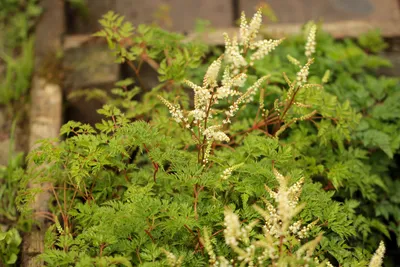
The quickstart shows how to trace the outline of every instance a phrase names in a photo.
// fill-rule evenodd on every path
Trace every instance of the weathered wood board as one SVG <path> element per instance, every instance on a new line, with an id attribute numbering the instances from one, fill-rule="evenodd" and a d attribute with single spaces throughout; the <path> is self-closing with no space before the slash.
<path id="1" fill-rule="evenodd" d="M 400 12 L 398 0 L 267 0 L 239 0 L 239 10 L 243 10 L 248 14 L 252 14 L 260 4 L 268 4 L 276 14 L 278 19 L 278 23 L 304 23 L 311 20 L 326 22 L 334 22 L 348 20 L 363 20 L 371 22 L 381 22 L 400 21 Z"/>
<path id="2" fill-rule="evenodd" d="M 149 0 L 145 1 L 141 0 L 87 0 L 88 16 L 86 19 L 78 16 L 74 13 L 69 20 L 70 27 L 69 33 L 73 34 L 92 33 L 98 30 L 101 26 L 97 22 L 99 18 L 109 10 L 113 10 L 125 16 L 130 21 L 136 25 L 142 23 L 152 23 L 157 20 L 160 26 L 172 30 L 183 32 L 193 31 L 197 19 L 203 19 L 208 20 L 212 23 L 213 27 L 227 27 L 232 26 L 234 17 L 233 13 L 232 0 Z"/>
<path id="3" fill-rule="evenodd" d="M 35 29 L 35 71 L 33 76 L 30 97 L 31 102 L 29 116 L 30 116 L 29 131 L 29 148 L 31 151 L 37 147 L 36 141 L 47 138 L 58 138 L 62 120 L 62 91 L 60 85 L 51 81 L 59 70 L 55 69 L 49 70 L 44 76 L 41 72 L 49 57 L 57 54 L 62 48 L 62 38 L 65 32 L 64 1 L 42 0 L 40 4 L 43 10 L 41 17 Z M 29 188 L 39 188 L 43 191 L 36 195 L 34 201 L 31 206 L 34 212 L 34 218 L 38 224 L 33 226 L 31 231 L 25 234 L 23 240 L 21 266 L 28 267 L 35 267 L 44 265 L 43 261 L 36 258 L 44 249 L 44 242 L 47 226 L 47 220 L 38 214 L 48 211 L 48 203 L 52 194 L 48 190 L 48 184 L 35 182 L 33 178 L 28 185 Z M 53 56 L 52 61 L 58 61 Z"/>
<path id="4" fill-rule="evenodd" d="M 170 16 L 172 21 L 171 29 L 183 32 L 192 31 L 195 25 L 196 19 L 202 19 L 209 20 L 214 27 L 228 27 L 232 25 L 233 21 L 233 9 L 231 0 L 200 0 L 154 0 L 150 1 L 134 0 L 117 0 L 116 5 L 116 11 L 126 16 L 131 21 L 136 24 L 143 23 L 150 23 L 154 18 L 153 14 L 159 9 L 161 4 L 167 5 L 170 10 Z"/>

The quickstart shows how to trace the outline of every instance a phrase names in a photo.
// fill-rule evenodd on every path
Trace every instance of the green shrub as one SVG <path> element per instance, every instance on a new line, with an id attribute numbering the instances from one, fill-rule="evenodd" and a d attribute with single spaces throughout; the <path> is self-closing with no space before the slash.
<path id="1" fill-rule="evenodd" d="M 2 0 L 0 3 L 0 65 L 4 65 L 5 69 L 4 73 L 0 73 L 0 105 L 9 105 L 14 101 L 19 101 L 27 92 L 30 87 L 30 80 L 33 69 L 34 55 L 34 40 L 30 33 L 37 17 L 41 11 L 36 0 Z"/>
<path id="2" fill-rule="evenodd" d="M 225 53 L 217 56 L 207 68 L 201 67 L 206 49 L 202 44 L 182 43 L 183 36 L 171 34 L 154 27 L 140 26 L 136 29 L 111 11 L 101 21 L 104 29 L 95 35 L 105 37 L 118 62 L 127 62 L 139 78 L 142 64 L 150 64 L 159 74 L 160 85 L 143 95 L 141 102 L 131 100 L 139 91 L 140 82 L 132 89 L 133 80 L 124 80 L 113 90 L 114 98 L 95 89 L 89 96 L 106 99 L 108 104 L 98 111 L 106 118 L 94 127 L 71 121 L 61 127 L 61 135 L 67 138 L 59 144 L 57 140 L 43 140 L 40 147 L 30 153 L 29 159 L 32 163 L 21 181 L 21 193 L 18 200 L 22 212 L 29 212 L 29 204 L 38 190 L 25 190 L 28 182 L 48 182 L 55 198 L 46 217 L 54 222 L 46 234 L 46 251 L 40 256 L 49 266 L 166 266 L 237 266 L 368 266 L 380 266 L 385 248 L 382 242 L 372 260 L 370 255 L 378 246 L 381 234 L 371 232 L 372 227 L 388 235 L 388 228 L 371 214 L 375 208 L 369 203 L 378 203 L 377 190 L 387 189 L 378 171 L 369 164 L 364 139 L 358 137 L 360 121 L 365 120 L 352 102 L 336 96 L 331 82 L 336 76 L 336 68 L 346 67 L 322 56 L 321 47 L 340 46 L 325 34 L 315 50 L 316 24 L 307 24 L 305 50 L 296 46 L 303 38 L 284 40 L 290 45 L 276 48 L 283 40 L 255 40 L 262 20 L 259 11 L 248 24 L 244 15 L 241 20 L 241 39 L 225 36 Z M 383 61 L 378 58 L 372 59 L 353 44 L 342 45 L 349 55 L 357 55 L 357 59 L 346 62 L 359 74 L 363 72 L 365 64 L 380 65 Z M 282 54 L 289 55 L 284 65 Z M 194 82 L 184 79 L 190 75 Z"/>

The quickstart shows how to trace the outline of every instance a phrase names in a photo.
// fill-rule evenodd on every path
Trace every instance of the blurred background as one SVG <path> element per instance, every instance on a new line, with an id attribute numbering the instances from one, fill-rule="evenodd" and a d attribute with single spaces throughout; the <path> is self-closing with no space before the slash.
<path id="1" fill-rule="evenodd" d="M 98 86 L 105 88 L 115 83 L 121 76 L 128 75 L 124 70 L 116 65 L 110 64 L 111 60 L 106 44 L 101 44 L 94 42 L 90 35 L 102 28 L 98 21 L 107 11 L 112 10 L 124 16 L 135 25 L 143 23 L 152 23 L 166 29 L 190 35 L 197 33 L 207 44 L 223 45 L 222 31 L 233 31 L 238 22 L 242 11 L 249 15 L 253 14 L 258 8 L 262 8 L 264 16 L 265 32 L 281 37 L 299 32 L 302 25 L 311 20 L 321 23 L 326 31 L 332 34 L 335 38 L 356 37 L 365 32 L 375 29 L 379 29 L 381 33 L 391 44 L 390 48 L 386 51 L 388 56 L 395 66 L 391 71 L 394 76 L 400 69 L 400 55 L 395 51 L 400 50 L 396 37 L 400 36 L 400 9 L 398 0 L 267 0 L 156 0 L 67 0 L 64 6 L 54 4 L 47 8 L 51 14 L 59 14 L 65 16 L 63 47 L 65 52 L 64 64 L 67 68 L 64 85 L 65 92 L 69 93 L 78 88 Z M 78 119 L 82 121 L 92 123 L 100 118 L 85 110 L 87 104 L 78 101 L 68 106 L 67 119 Z M 54 25 L 54 20 L 48 20 L 48 25 L 42 27 L 48 29 Z M 49 31 L 44 31 L 42 40 L 48 40 Z M 99 108 L 100 104 L 92 103 L 92 107 Z M 65 10 L 51 12 L 52 8 Z M 142 75 L 152 75 L 147 72 Z"/>
<path id="2" fill-rule="evenodd" d="M 258 7 L 263 7 L 269 18 L 268 23 L 275 24 L 298 23 L 302 24 L 310 20 L 327 22 L 362 21 L 381 26 L 385 24 L 387 28 L 391 22 L 399 22 L 399 4 L 397 0 L 274 0 L 263 1 L 259 0 L 200 0 L 196 1 L 174 0 L 151 0 L 147 1 L 135 0 L 69 0 L 66 7 L 67 33 L 72 34 L 90 33 L 99 29 L 98 19 L 109 10 L 113 10 L 123 15 L 135 24 L 155 22 L 168 29 L 183 32 L 192 31 L 196 25 L 196 20 L 200 19 L 209 21 L 213 27 L 222 28 L 234 26 L 242 10 L 251 15 Z M 383 32 L 387 32 L 391 29 L 384 28 Z"/>

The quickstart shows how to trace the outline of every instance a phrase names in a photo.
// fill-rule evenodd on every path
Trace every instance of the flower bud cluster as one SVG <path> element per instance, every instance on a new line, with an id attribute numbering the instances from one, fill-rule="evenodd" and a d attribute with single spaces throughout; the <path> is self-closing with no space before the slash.
<path id="1" fill-rule="evenodd" d="M 297 74 L 296 78 L 297 82 L 297 84 L 301 86 L 302 85 L 306 83 L 307 83 L 307 81 L 309 73 L 309 68 L 313 61 L 312 59 L 309 59 L 307 63 L 303 66 Z"/>
<path id="2" fill-rule="evenodd" d="M 243 165 L 243 163 L 239 163 L 241 164 L 234 165 L 229 167 L 224 170 L 221 176 L 221 179 L 224 180 L 228 179 L 232 174 L 233 171 L 237 169 Z"/>
<path id="3" fill-rule="evenodd" d="M 282 226 L 282 222 L 280 217 L 277 213 L 277 210 L 269 203 L 267 203 L 267 210 L 269 214 L 269 216 L 270 217 L 266 218 L 265 225 L 263 226 L 265 231 L 267 231 L 270 235 L 276 237 L 274 238 L 279 238 L 283 233 L 281 230 Z"/>
<path id="4" fill-rule="evenodd" d="M 295 207 L 297 206 L 302 190 L 302 186 L 304 182 L 304 178 L 302 177 L 301 179 L 291 186 L 288 190 L 288 197 L 289 205 L 294 208 Z"/>
<path id="5" fill-rule="evenodd" d="M 225 112 L 225 113 L 227 117 L 223 122 L 223 124 L 227 124 L 230 123 L 230 118 L 233 117 L 238 110 L 240 104 L 245 102 L 251 97 L 252 97 L 261 85 L 268 77 L 269 76 L 264 76 L 258 80 L 242 95 L 230 106 L 228 111 Z"/>
<path id="6" fill-rule="evenodd" d="M 262 13 L 260 8 L 254 15 L 252 19 L 248 25 L 247 20 L 244 12 L 242 12 L 241 17 L 240 30 L 239 32 L 241 40 L 241 44 L 244 46 L 249 46 L 253 41 L 256 37 L 258 33 L 262 23 Z"/>
<path id="7" fill-rule="evenodd" d="M 316 39 L 315 41 L 316 36 L 316 32 L 317 28 L 315 24 L 312 24 L 310 27 L 309 31 L 305 48 L 305 55 L 309 58 L 315 53 L 316 45 Z"/>
<path id="8" fill-rule="evenodd" d="M 369 262 L 369 267 L 378 267 L 382 266 L 384 254 L 386 249 L 384 244 L 382 240 L 378 248 L 372 257 L 370 263 Z"/>
<path id="9" fill-rule="evenodd" d="M 224 170 L 221 176 L 222 181 L 223 180 L 227 180 L 231 175 L 233 170 L 232 171 L 232 167 L 228 167 L 228 168 Z"/>
<path id="10" fill-rule="evenodd" d="M 289 232 L 297 236 L 299 240 L 305 239 L 305 238 L 309 237 L 310 232 L 311 230 L 315 225 L 317 221 L 312 222 L 305 226 L 302 226 L 302 222 L 300 221 L 301 220 L 297 221 L 290 226 L 289 227 Z"/>
<path id="11" fill-rule="evenodd" d="M 181 257 L 177 258 L 174 254 L 166 250 L 164 250 L 162 251 L 166 254 L 168 265 L 170 266 L 177 267 L 181 266 L 183 261 L 183 257 Z"/>
<path id="12" fill-rule="evenodd" d="M 237 241 L 243 238 L 248 238 L 248 234 L 246 230 L 247 229 L 242 228 L 239 219 L 238 215 L 237 215 L 231 211 L 227 210 L 223 213 L 225 213 L 224 226 L 226 227 L 224 231 L 225 241 L 227 245 L 237 247 L 239 243 Z"/>
<path id="13" fill-rule="evenodd" d="M 212 142 L 213 141 L 211 141 L 207 143 L 206 149 L 204 155 L 203 161 L 203 165 L 207 164 L 208 162 L 209 157 L 211 152 Z"/>
<path id="14" fill-rule="evenodd" d="M 276 48 L 283 40 L 284 39 L 274 40 L 270 39 L 272 40 L 263 40 L 255 42 L 252 46 L 252 48 L 258 48 L 258 50 L 253 54 L 250 56 L 251 61 L 259 60 L 263 58 Z"/>
<path id="15" fill-rule="evenodd" d="M 203 121 L 204 120 L 206 116 L 206 112 L 202 110 L 198 109 L 194 109 L 196 110 L 193 110 L 189 112 L 189 116 L 192 116 L 194 118 L 193 123 L 197 124 L 199 121 Z"/>
<path id="16" fill-rule="evenodd" d="M 195 109 L 204 110 L 206 110 L 208 105 L 210 101 L 211 95 L 210 91 L 205 87 L 202 87 L 195 84 L 190 81 L 186 80 L 184 82 L 190 87 L 193 89 L 194 93 L 194 101 Z"/>
<path id="17" fill-rule="evenodd" d="M 237 259 L 242 262 L 245 263 L 247 264 L 245 265 L 250 267 L 254 266 L 254 264 L 253 259 L 256 248 L 253 244 L 244 249 L 244 253 L 240 254 Z"/>
<path id="18" fill-rule="evenodd" d="M 232 64 L 231 67 L 233 69 L 237 72 L 239 68 L 243 66 L 247 66 L 247 62 L 243 56 L 241 55 L 239 46 L 237 40 L 237 36 L 233 37 L 232 42 L 229 37 L 226 33 L 224 33 L 225 43 L 225 60 L 228 64 Z"/>
<path id="19" fill-rule="evenodd" d="M 212 87 L 212 88 L 217 86 L 217 79 L 221 66 L 222 61 L 222 57 L 220 57 L 212 63 L 207 70 L 203 80 L 203 87 L 205 87 L 205 88 L 209 86 Z"/>
<path id="20" fill-rule="evenodd" d="M 208 140 L 222 141 L 229 142 L 230 139 L 229 138 L 224 132 L 218 130 L 222 127 L 219 125 L 213 125 L 215 126 L 211 126 L 205 130 L 204 129 L 203 135 L 207 137 L 205 138 Z"/>
<path id="21" fill-rule="evenodd" d="M 222 86 L 218 87 L 216 90 L 216 95 L 217 99 L 222 99 L 226 98 L 230 96 L 235 96 L 240 94 L 240 92 L 236 90 L 233 90 L 232 87 L 242 87 L 244 84 L 246 80 L 247 76 L 245 73 L 241 73 L 232 77 L 231 77 L 229 68 L 227 67 L 224 72 L 222 80 Z"/>
<path id="22" fill-rule="evenodd" d="M 179 105 L 174 105 L 172 104 L 164 98 L 160 96 L 158 96 L 162 103 L 163 103 L 167 106 L 169 110 L 171 115 L 177 123 L 183 122 L 187 123 L 187 118 L 184 117 L 183 112 Z"/>
<path id="23" fill-rule="evenodd" d="M 266 220 L 265 229 L 273 236 L 278 237 L 285 234 L 287 229 L 283 226 L 287 225 L 289 232 L 296 234 L 301 238 L 302 238 L 308 234 L 308 231 L 313 224 L 301 229 L 301 222 L 296 222 L 289 226 L 289 225 L 290 221 L 295 214 L 300 195 L 302 190 L 302 186 L 304 179 L 302 178 L 297 182 L 288 188 L 287 185 L 287 179 L 280 173 L 273 167 L 273 172 L 275 177 L 279 184 L 279 189 L 276 193 L 267 186 L 265 187 L 270 196 L 274 199 L 277 204 L 277 209 L 270 203 L 266 200 L 267 210 L 269 214 Z"/>
<path id="24" fill-rule="evenodd" d="M 213 249 L 209 234 L 207 230 L 205 230 L 203 236 L 204 240 L 203 244 L 209 256 L 209 262 L 210 266 L 212 266 L 217 263 L 216 255 Z"/>

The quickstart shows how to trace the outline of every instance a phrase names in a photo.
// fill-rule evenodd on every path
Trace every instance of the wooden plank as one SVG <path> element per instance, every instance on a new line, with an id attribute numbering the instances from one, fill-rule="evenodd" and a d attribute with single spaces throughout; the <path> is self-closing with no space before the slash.
<path id="1" fill-rule="evenodd" d="M 338 21 L 333 23 L 324 23 L 322 26 L 323 30 L 329 32 L 334 37 L 338 39 L 349 37 L 357 37 L 362 33 L 379 28 L 381 31 L 381 35 L 386 38 L 400 37 L 400 28 L 398 22 L 387 22 L 373 23 L 366 21 Z M 210 45 L 223 45 L 224 43 L 223 33 L 226 32 L 231 36 L 235 35 L 239 36 L 239 32 L 238 28 L 232 27 L 224 28 L 216 29 L 212 31 L 199 34 L 197 33 L 191 33 L 187 35 L 186 41 L 188 42 L 198 38 L 202 41 Z M 296 23 L 284 23 L 280 24 L 275 24 L 269 25 L 261 30 L 262 34 L 275 38 L 282 38 L 293 34 L 297 34 L 301 32 L 302 24 Z M 68 35 L 65 39 L 65 49 L 73 47 L 77 47 L 83 45 L 94 38 L 90 35 Z M 100 42 L 104 42 L 104 40 L 100 40 Z"/>
<path id="2" fill-rule="evenodd" d="M 54 57 L 62 48 L 62 38 L 65 32 L 64 5 L 64 1 L 43 0 L 39 2 L 43 9 L 43 13 L 36 27 L 35 34 L 35 74 L 34 72 L 31 92 L 31 96 L 29 132 L 29 149 L 32 151 L 37 145 L 38 140 L 46 138 L 54 138 L 58 137 L 62 119 L 62 91 L 60 86 L 52 81 L 57 75 L 58 69 L 49 70 L 44 77 L 43 69 L 50 57 L 52 62 L 58 60 Z M 27 186 L 30 188 L 40 188 L 44 191 L 36 195 L 32 207 L 37 224 L 32 227 L 31 231 L 24 236 L 22 247 L 22 259 L 21 266 L 43 266 L 44 262 L 35 258 L 44 251 L 44 237 L 47 227 L 47 222 L 43 217 L 35 216 L 39 213 L 48 212 L 48 204 L 51 194 L 46 188 L 48 188 L 47 183 L 35 183 L 32 179 Z"/>
<path id="3" fill-rule="evenodd" d="M 233 25 L 233 9 L 231 0 L 220 0 L 216 1 L 212 0 L 193 1 L 183 0 L 153 0 L 149 1 L 137 0 L 86 0 L 87 5 L 88 15 L 86 18 L 77 15 L 77 11 L 69 10 L 69 34 L 87 34 L 95 32 L 101 28 L 98 22 L 102 15 L 111 10 L 123 15 L 130 21 L 136 25 L 143 23 L 149 24 L 158 21 L 162 27 L 176 31 L 184 32 L 193 30 L 197 18 L 203 19 L 211 21 L 213 27 L 228 27 Z"/>
<path id="4" fill-rule="evenodd" d="M 365 32 L 379 28 L 383 37 L 391 38 L 400 36 L 400 30 L 399 23 L 395 22 L 386 22 L 374 23 L 367 21 L 337 21 L 339 22 L 327 23 L 322 25 L 323 30 L 331 34 L 334 38 L 339 39 L 350 37 L 356 37 Z M 214 31 L 199 34 L 195 33 L 191 34 L 187 37 L 187 42 L 198 38 L 208 44 L 213 45 L 223 45 L 224 43 L 223 33 L 225 32 L 232 36 L 236 35 L 239 36 L 239 32 L 238 28 L 227 28 L 223 29 L 218 29 Z M 284 24 L 275 24 L 269 25 L 260 31 L 264 35 L 273 38 L 280 38 L 300 33 L 302 28 L 302 24 L 296 23 L 286 23 Z"/>
<path id="5" fill-rule="evenodd" d="M 116 0 L 116 11 L 121 14 L 126 16 L 126 18 L 135 24 L 146 23 L 152 23 L 155 19 L 154 15 L 160 8 L 163 4 L 168 6 L 172 24 L 171 27 L 166 27 L 176 31 L 185 32 L 192 31 L 195 25 L 196 19 L 202 19 L 209 20 L 212 24 L 213 27 L 228 27 L 233 25 L 233 9 L 231 0 L 204 0 L 200 1 L 192 0 L 153 0 L 149 1 L 137 0 Z M 165 26 L 169 25 L 161 25 Z"/>
<path id="6" fill-rule="evenodd" d="M 256 0 L 239 0 L 239 9 L 244 11 L 249 15 L 253 14 L 259 5 L 264 3 L 269 5 L 276 14 L 280 23 L 304 23 L 310 20 L 328 22 L 332 22 L 350 20 L 358 20 L 380 22 L 400 21 L 400 14 L 399 5 L 397 0 L 295 0 L 270 0 L 266 1 Z"/>

